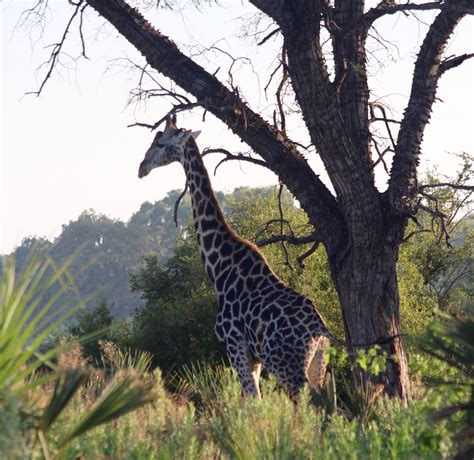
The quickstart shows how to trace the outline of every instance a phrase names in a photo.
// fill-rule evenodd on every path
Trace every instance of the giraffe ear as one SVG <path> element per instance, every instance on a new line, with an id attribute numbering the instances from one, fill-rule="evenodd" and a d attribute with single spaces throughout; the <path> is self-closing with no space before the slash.
<path id="1" fill-rule="evenodd" d="M 200 135 L 201 131 L 193 131 L 191 134 L 191 135 L 194 139 L 198 139 L 196 138 Z"/>

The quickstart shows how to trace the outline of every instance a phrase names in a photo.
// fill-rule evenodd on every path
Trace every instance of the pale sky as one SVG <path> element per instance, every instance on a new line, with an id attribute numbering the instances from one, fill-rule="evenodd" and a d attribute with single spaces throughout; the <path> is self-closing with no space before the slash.
<path id="1" fill-rule="evenodd" d="M 1 127 L 0 254 L 8 253 L 28 235 L 55 236 L 61 231 L 61 225 L 77 218 L 83 210 L 92 208 L 111 217 L 127 220 L 143 202 L 160 200 L 169 190 L 184 186 L 184 175 L 179 165 L 170 165 L 141 180 L 137 178 L 138 166 L 153 136 L 147 129 L 126 127 L 136 121 L 152 123 L 162 117 L 171 107 L 165 100 L 155 100 L 145 105 L 127 105 L 130 90 L 136 86 L 138 75 L 123 68 L 123 57 L 141 64 L 144 59 L 113 29 L 90 10 L 84 24 L 88 60 L 63 59 L 66 67 L 54 73 L 40 97 L 23 94 L 37 89 L 44 73 L 35 69 L 50 56 L 46 45 L 58 41 L 71 11 L 66 1 L 50 1 L 50 10 L 44 32 L 38 27 L 15 28 L 21 12 L 36 2 L 16 0 L 0 1 L 1 27 Z M 242 35 L 242 24 L 251 22 L 253 10 L 246 2 L 227 0 L 224 8 L 214 7 L 200 12 L 191 8 L 179 14 L 153 10 L 143 12 L 152 23 L 176 42 L 187 53 L 199 54 L 199 47 L 184 47 L 192 42 L 208 48 L 217 43 L 218 47 L 253 59 L 254 69 L 239 60 L 236 75 L 239 86 L 254 109 L 264 110 L 269 104 L 257 89 L 265 87 L 267 74 L 279 41 L 270 42 L 257 49 L 235 36 Z M 451 70 L 442 78 L 433 115 L 425 134 L 423 160 L 431 165 L 440 164 L 440 172 L 451 173 L 455 166 L 445 152 L 474 151 L 474 62 L 467 62 L 459 68 Z M 424 34 L 423 24 L 401 15 L 379 23 L 379 32 L 396 45 L 387 59 L 385 50 L 376 51 L 370 71 L 374 97 L 383 97 L 393 108 L 393 117 L 401 116 L 409 93 L 414 58 Z M 241 185 L 256 186 L 276 183 L 276 177 L 264 169 L 243 164 L 225 163 L 214 177 L 212 172 L 219 157 L 205 158 L 216 190 L 230 191 Z M 200 110 L 180 117 L 180 125 L 202 132 L 198 142 L 201 147 L 224 147 L 232 151 L 247 149 L 221 122 L 208 114 L 203 124 Z M 453 37 L 447 55 L 474 52 L 474 20 L 466 17 Z M 218 51 L 198 58 L 212 72 L 219 68 L 218 76 L 225 79 L 230 60 Z M 66 51 L 73 56 L 77 55 L 79 43 L 75 28 Z M 300 121 L 293 120 L 292 139 L 305 141 Z M 310 157 L 311 163 L 324 178 L 324 173 L 318 159 Z M 380 173 L 378 183 L 381 189 L 387 177 Z M 375 58 L 380 59 L 384 65 L 377 64 Z"/>

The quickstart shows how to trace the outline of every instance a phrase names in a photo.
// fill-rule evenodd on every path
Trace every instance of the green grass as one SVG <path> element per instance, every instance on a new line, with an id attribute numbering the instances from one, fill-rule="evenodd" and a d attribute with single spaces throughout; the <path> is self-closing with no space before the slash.
<path id="1" fill-rule="evenodd" d="M 263 383 L 264 401 L 241 398 L 235 373 L 230 369 L 211 370 L 201 366 L 184 372 L 187 383 L 182 385 L 186 390 L 177 395 L 167 392 L 159 372 L 152 374 L 154 403 L 93 430 L 73 440 L 63 452 L 62 458 L 73 459 L 82 456 L 89 458 L 158 459 L 354 459 L 446 459 L 455 449 L 446 423 L 434 424 L 429 421 L 429 414 L 441 404 L 441 398 L 434 394 L 405 408 L 385 399 L 380 399 L 375 418 L 366 424 L 337 415 L 327 418 L 323 412 L 311 404 L 309 394 L 305 393 L 297 407 L 290 402 L 286 395 L 276 390 L 272 379 Z M 88 393 L 78 396 L 51 434 L 48 443 L 53 445 L 75 424 L 87 407 Z M 216 375 L 220 380 L 211 380 Z M 93 386 L 86 391 L 94 391 Z"/>

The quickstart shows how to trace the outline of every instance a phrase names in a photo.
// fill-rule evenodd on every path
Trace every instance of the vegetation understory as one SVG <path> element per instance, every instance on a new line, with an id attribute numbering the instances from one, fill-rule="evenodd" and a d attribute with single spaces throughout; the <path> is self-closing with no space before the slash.
<path id="1" fill-rule="evenodd" d="M 214 336 L 213 329 L 216 307 L 213 289 L 205 278 L 190 227 L 184 226 L 168 259 L 151 253 L 131 275 L 131 290 L 142 297 L 144 304 L 128 319 L 113 317 L 113 304 L 106 298 L 74 305 L 74 296 L 79 289 L 74 279 L 88 274 L 101 274 L 116 242 L 107 231 L 87 248 L 96 248 L 103 256 L 77 264 L 74 245 L 55 260 L 55 246 L 44 252 L 28 242 L 17 249 L 17 261 L 27 261 L 21 270 L 12 256 L 4 259 L 0 283 L 0 451 L 5 458 L 231 459 L 360 459 L 470 458 L 457 455 L 465 446 L 472 446 L 474 334 L 472 316 L 472 220 L 452 233 L 451 250 L 424 232 L 412 236 L 401 250 L 398 269 L 402 315 L 413 396 L 407 408 L 384 396 L 376 384 L 354 385 L 351 369 L 355 366 L 374 376 L 383 371 L 386 359 L 377 348 L 361 351 L 351 363 L 344 351 L 333 347 L 329 354 L 330 374 L 320 395 L 307 389 L 296 407 L 269 375 L 262 380 L 263 401 L 242 398 L 235 372 L 227 366 L 225 352 Z M 300 256 L 311 248 L 279 245 L 263 247 L 270 264 L 286 283 L 311 297 L 335 334 L 342 336 L 339 304 L 327 268 L 327 257 L 320 247 L 303 260 Z M 226 196 L 228 217 L 239 233 L 254 241 L 263 240 L 284 225 L 296 236 L 307 229 L 304 215 L 284 193 L 281 203 L 287 221 L 281 223 L 273 192 L 241 189 L 236 197 Z M 105 222 L 89 220 L 91 230 Z M 97 275 L 95 287 L 104 279 Z"/>
<path id="2" fill-rule="evenodd" d="M 59 452 L 57 448 L 66 435 L 88 411 L 103 389 L 106 378 L 100 370 L 92 373 L 88 384 L 77 394 L 46 437 L 49 455 L 67 459 L 88 458 L 157 459 L 248 459 L 253 458 L 270 459 L 427 459 L 450 458 L 458 449 L 452 438 L 456 424 L 452 421 L 434 423 L 433 413 L 448 403 L 459 401 L 465 394 L 461 391 L 446 393 L 437 389 L 418 388 L 418 398 L 411 402 L 408 408 L 403 408 L 395 401 L 384 398 L 369 399 L 363 411 L 355 400 L 350 400 L 338 413 L 331 414 L 317 405 L 309 391 L 304 392 L 301 401 L 295 406 L 284 393 L 277 389 L 272 378 L 263 381 L 264 400 L 242 399 L 236 374 L 229 368 L 222 366 L 215 368 L 195 366 L 183 372 L 173 383 L 177 392 L 170 392 L 164 383 L 159 370 L 140 376 L 150 384 L 153 402 L 111 422 L 100 426 L 74 439 Z M 0 419 L 2 423 L 0 442 L 3 454 L 12 459 L 34 456 L 26 444 L 15 400 L 10 400 L 0 406 Z M 39 404 L 47 402 L 51 392 L 51 386 L 48 390 L 42 389 Z M 36 455 L 44 455 L 37 445 Z M 350 413 L 357 409 L 360 414 Z"/>

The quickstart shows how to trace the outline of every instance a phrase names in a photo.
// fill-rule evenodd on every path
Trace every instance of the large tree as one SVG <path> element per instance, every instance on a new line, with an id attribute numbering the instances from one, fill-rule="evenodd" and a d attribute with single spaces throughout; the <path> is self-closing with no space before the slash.
<path id="1" fill-rule="evenodd" d="M 299 201 L 315 230 L 313 239 L 323 243 L 328 255 L 332 277 L 341 304 L 347 343 L 350 350 L 357 345 L 380 342 L 388 357 L 384 381 L 387 393 L 406 401 L 410 394 L 406 360 L 401 335 L 396 266 L 399 250 L 409 218 L 415 216 L 420 204 L 417 170 L 424 129 L 429 120 L 440 77 L 448 70 L 461 64 L 472 55 L 444 58 L 444 50 L 451 35 L 463 17 L 474 12 L 474 0 L 449 0 L 418 3 L 383 1 L 374 8 L 366 8 L 363 0 L 250 0 L 251 4 L 275 25 L 270 35 L 280 34 L 282 38 L 281 63 L 282 80 L 277 92 L 276 115 L 271 122 L 251 109 L 237 88 L 223 82 L 211 71 L 204 68 L 178 48 L 174 42 L 150 24 L 139 11 L 122 0 L 70 0 L 73 10 L 68 30 L 75 19 L 82 25 L 82 13 L 89 6 L 114 26 L 145 58 L 149 66 L 170 79 L 195 99 L 187 101 L 187 106 L 202 106 L 225 124 L 261 158 L 256 161 L 273 171 Z M 371 103 L 367 72 L 367 41 L 369 33 L 380 17 L 416 10 L 438 10 L 429 27 L 417 55 L 410 94 L 403 118 L 388 150 L 394 151 L 387 190 L 381 193 L 375 185 L 374 166 L 382 160 L 386 149 L 381 149 L 371 131 L 371 121 L 382 118 L 386 125 L 390 122 L 381 107 Z M 323 183 L 302 154 L 301 145 L 291 140 L 285 131 L 285 112 L 282 100 L 284 83 L 291 82 L 292 94 L 307 128 L 311 142 L 323 163 L 332 185 L 334 193 Z M 53 47 L 47 81 L 61 50 L 62 42 Z M 378 118 L 373 112 L 379 108 L 381 114 Z M 44 6 L 45 0 L 37 2 Z"/>

